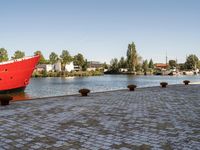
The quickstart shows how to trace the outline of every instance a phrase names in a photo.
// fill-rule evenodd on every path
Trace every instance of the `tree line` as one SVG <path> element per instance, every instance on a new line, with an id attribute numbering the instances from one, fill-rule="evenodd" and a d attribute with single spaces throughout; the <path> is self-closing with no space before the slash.
<path id="1" fill-rule="evenodd" d="M 128 72 L 133 73 L 141 72 L 146 73 L 152 73 L 157 69 L 153 66 L 155 65 L 152 59 L 148 60 L 142 60 L 142 58 L 138 53 L 136 49 L 136 46 L 134 42 L 133 42 L 129 44 L 128 45 L 126 53 L 126 57 L 122 57 L 118 60 L 117 58 L 113 58 L 110 62 L 110 63 L 109 67 L 105 62 L 103 66 L 103 67 L 107 69 L 108 68 L 110 73 L 118 73 L 120 72 L 120 68 L 124 68 L 128 69 Z M 38 54 L 41 56 L 39 62 L 39 64 L 53 64 L 59 61 L 61 62 L 62 66 L 63 69 L 66 64 L 68 64 L 73 61 L 74 65 L 80 66 L 83 71 L 87 70 L 88 65 L 87 61 L 81 53 L 79 53 L 75 56 L 71 56 L 68 50 L 62 50 L 62 51 L 61 55 L 56 54 L 55 52 L 51 52 L 49 56 L 49 59 L 45 59 L 41 51 L 36 51 L 35 50 L 34 55 Z M 200 69 L 200 61 L 198 57 L 194 54 L 190 54 L 186 59 L 185 63 L 179 63 L 178 64 L 176 60 L 169 60 L 167 65 L 168 69 L 171 69 L 176 68 L 180 70 L 191 70 Z M 0 62 L 6 61 L 9 59 L 7 51 L 5 48 L 0 48 Z M 25 56 L 25 52 L 21 51 L 22 50 L 17 50 L 10 59 L 15 59 L 22 58 Z"/>
<path id="2" fill-rule="evenodd" d="M 129 69 L 128 70 L 129 73 L 133 73 L 135 74 L 139 72 L 141 73 L 142 71 L 145 75 L 147 72 L 151 74 L 155 72 L 157 68 L 155 68 L 155 65 L 152 59 L 148 60 L 142 60 L 142 58 L 138 53 L 134 42 L 133 42 L 129 44 L 128 45 L 126 56 L 126 58 L 124 57 L 122 57 L 118 60 L 117 58 L 113 58 L 110 63 L 110 70 L 109 68 L 110 73 L 120 73 L 120 69 L 123 68 Z M 191 55 L 187 56 L 185 63 L 177 63 L 177 61 L 175 60 L 169 60 L 167 63 L 167 69 L 173 69 L 175 68 L 181 71 L 182 70 L 193 70 L 200 69 L 200 61 L 198 57 L 194 54 L 189 54 Z"/>
<path id="3" fill-rule="evenodd" d="M 124 68 L 128 69 L 128 72 L 131 73 L 136 74 L 136 72 L 138 72 L 145 71 L 143 72 L 151 71 L 149 72 L 153 71 L 154 67 L 154 64 L 152 59 L 151 58 L 149 62 L 146 60 L 142 61 L 142 58 L 138 53 L 136 49 L 135 43 L 133 42 L 129 44 L 128 45 L 128 46 L 126 54 L 126 58 L 124 57 L 122 57 L 118 60 L 117 58 L 113 58 L 110 63 L 110 72 L 113 73 L 118 73 L 120 72 L 120 68 Z"/>
<path id="4" fill-rule="evenodd" d="M 60 56 L 54 52 L 51 52 L 49 56 L 49 59 L 45 59 L 41 51 L 36 51 L 35 50 L 34 55 L 40 55 L 39 65 L 40 64 L 54 64 L 59 61 L 61 62 L 62 67 L 63 69 L 65 65 L 70 63 L 71 62 L 78 66 L 84 71 L 87 69 L 87 61 L 81 53 L 76 54 L 78 55 L 72 56 L 71 56 L 68 50 L 63 50 Z M 7 61 L 9 59 L 7 51 L 5 48 L 0 48 L 0 62 Z M 24 52 L 20 50 L 16 50 L 11 58 L 12 59 L 17 59 L 25 57 L 25 52 Z"/>

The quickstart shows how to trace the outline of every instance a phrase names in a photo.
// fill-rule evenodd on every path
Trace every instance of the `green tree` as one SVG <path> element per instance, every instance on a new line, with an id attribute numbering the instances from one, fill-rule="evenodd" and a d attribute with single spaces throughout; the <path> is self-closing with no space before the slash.
<path id="1" fill-rule="evenodd" d="M 35 50 L 34 55 L 40 55 L 39 65 L 40 64 L 46 64 L 47 61 L 45 59 L 41 51 L 36 51 Z"/>
<path id="2" fill-rule="evenodd" d="M 134 71 L 138 72 L 141 72 L 142 70 L 142 64 L 140 63 L 138 63 L 135 68 L 137 69 Z"/>
<path id="3" fill-rule="evenodd" d="M 142 68 L 145 74 L 147 73 L 145 72 L 147 72 L 149 67 L 148 66 L 148 61 L 146 59 L 144 62 L 143 60 Z"/>
<path id="4" fill-rule="evenodd" d="M 73 61 L 73 58 L 72 57 L 67 50 L 63 50 L 61 55 L 60 55 L 62 66 L 63 71 L 65 69 L 65 65 L 68 64 Z"/>
<path id="5" fill-rule="evenodd" d="M 58 55 L 54 52 L 50 52 L 52 53 L 49 55 L 49 60 L 51 64 L 55 64 L 58 60 L 59 59 Z"/>
<path id="6" fill-rule="evenodd" d="M 119 69 L 118 64 L 118 60 L 119 59 L 115 58 L 111 60 L 110 65 L 110 70 L 113 72 L 118 72 Z"/>
<path id="7" fill-rule="evenodd" d="M 103 64 L 103 68 L 106 69 L 108 69 L 108 63 L 107 65 L 105 61 Z"/>
<path id="8" fill-rule="evenodd" d="M 120 62 L 119 60 L 118 67 L 121 68 L 127 68 L 127 62 L 124 57 L 121 57 Z"/>
<path id="9" fill-rule="evenodd" d="M 86 71 L 88 67 L 88 64 L 87 59 L 85 59 L 83 64 L 82 67 L 82 71 Z"/>
<path id="10" fill-rule="evenodd" d="M 141 61 L 141 57 L 137 54 L 136 47 L 133 41 L 132 43 L 128 45 L 127 56 L 127 61 L 130 72 L 131 71 L 135 72 L 136 71 L 136 67 L 139 63 Z"/>
<path id="11" fill-rule="evenodd" d="M 176 61 L 174 60 L 169 60 L 169 64 L 170 68 L 175 68 L 177 65 Z"/>
<path id="12" fill-rule="evenodd" d="M 186 67 L 184 63 L 179 63 L 181 64 L 178 64 L 180 70 L 182 71 L 186 69 L 185 67 Z"/>
<path id="13" fill-rule="evenodd" d="M 22 51 L 19 50 L 15 51 L 14 56 L 12 56 L 12 59 L 16 59 L 23 58 L 25 55 L 26 54 Z"/>
<path id="14" fill-rule="evenodd" d="M 78 53 L 79 54 L 75 55 L 73 59 L 74 65 L 79 65 L 77 66 L 83 67 L 83 66 L 85 62 L 84 58 L 82 54 Z"/>
<path id="15" fill-rule="evenodd" d="M 188 56 L 185 63 L 185 68 L 188 69 L 196 69 L 198 67 L 199 61 L 198 57 L 196 55 L 192 54 Z"/>
<path id="16" fill-rule="evenodd" d="M 154 69 L 154 64 L 152 59 L 150 59 L 148 67 L 152 69 Z"/>
<path id="17" fill-rule="evenodd" d="M 0 48 L 0 62 L 7 61 L 8 60 L 8 56 L 7 51 L 5 48 Z"/>
<path id="18" fill-rule="evenodd" d="M 200 69 L 200 59 L 197 66 L 198 69 Z"/>

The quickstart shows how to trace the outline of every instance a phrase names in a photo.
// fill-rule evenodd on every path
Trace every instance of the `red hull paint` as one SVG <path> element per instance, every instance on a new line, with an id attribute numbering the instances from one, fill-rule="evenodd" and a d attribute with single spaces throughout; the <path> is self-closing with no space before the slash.
<path id="1" fill-rule="evenodd" d="M 0 91 L 7 91 L 20 88 L 24 88 L 29 84 L 29 80 L 35 68 L 35 67 L 39 60 L 40 56 L 38 55 L 36 56 L 23 58 L 21 59 L 12 60 L 7 62 L 0 63 Z"/>

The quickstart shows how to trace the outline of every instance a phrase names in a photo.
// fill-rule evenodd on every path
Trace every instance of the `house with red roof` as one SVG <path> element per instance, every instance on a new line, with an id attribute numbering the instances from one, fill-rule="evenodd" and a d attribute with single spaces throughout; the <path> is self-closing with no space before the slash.
<path id="1" fill-rule="evenodd" d="M 155 68 L 163 70 L 166 70 L 168 68 L 168 64 L 161 63 L 157 63 L 153 66 L 155 66 Z"/>

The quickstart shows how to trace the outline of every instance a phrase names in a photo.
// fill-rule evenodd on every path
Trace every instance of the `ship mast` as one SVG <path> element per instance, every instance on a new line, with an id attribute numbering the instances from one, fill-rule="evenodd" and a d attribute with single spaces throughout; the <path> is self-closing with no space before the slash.
<path id="1" fill-rule="evenodd" d="M 166 67 L 168 63 L 167 51 L 166 52 Z"/>

